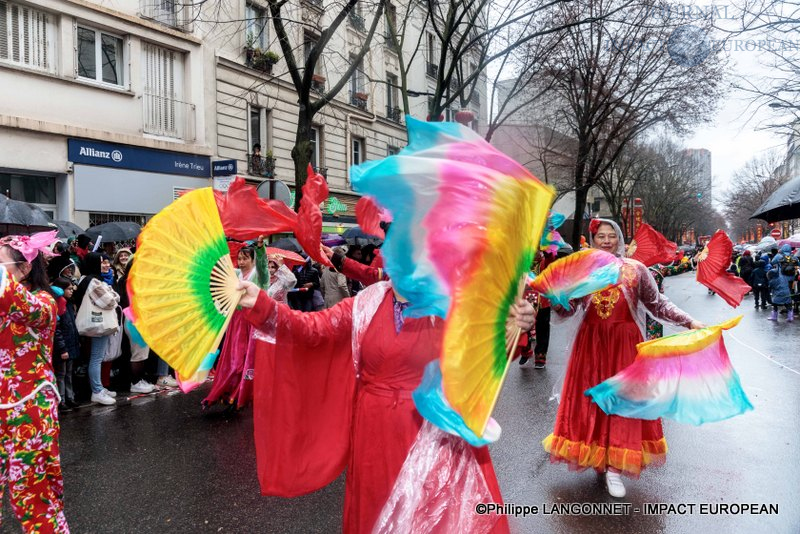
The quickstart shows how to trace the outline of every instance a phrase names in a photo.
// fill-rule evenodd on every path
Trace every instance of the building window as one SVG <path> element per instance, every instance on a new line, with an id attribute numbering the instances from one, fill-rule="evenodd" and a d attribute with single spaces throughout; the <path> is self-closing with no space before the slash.
<path id="1" fill-rule="evenodd" d="M 387 145 L 387 156 L 390 156 L 398 154 L 400 152 L 400 148 L 396 146 L 392 145 Z"/>
<path id="2" fill-rule="evenodd" d="M 400 107 L 398 88 L 398 80 L 397 76 L 391 74 L 387 74 L 387 85 L 386 101 L 387 105 L 386 116 L 388 119 L 399 123 L 402 118 L 402 111 Z"/>
<path id="3" fill-rule="evenodd" d="M 119 86 L 124 85 L 123 76 L 124 54 L 123 39 L 117 36 L 109 34 L 91 28 L 77 27 L 77 41 L 78 77 Z"/>
<path id="4" fill-rule="evenodd" d="M 31 203 L 43 205 L 56 205 L 56 190 L 55 179 L 51 176 L 44 176 L 26 175 L 10 173 L 0 173 L 0 193 L 11 199 Z"/>
<path id="5" fill-rule="evenodd" d="M 426 71 L 427 75 L 435 78 L 438 73 L 438 59 L 436 56 L 436 36 L 432 33 L 428 32 L 426 35 L 426 49 L 427 55 L 426 60 Z"/>
<path id="6" fill-rule="evenodd" d="M 385 37 L 390 45 L 393 41 L 393 35 L 396 35 L 397 29 L 397 8 L 392 4 L 387 4 L 386 9 L 386 18 Z"/>
<path id="7" fill-rule="evenodd" d="M 48 14 L 25 6 L 18 5 L 0 0 L 0 61 L 6 61 L 23 66 L 50 72 L 55 72 L 55 27 Z"/>
<path id="8" fill-rule="evenodd" d="M 322 143 L 322 137 L 321 139 L 322 132 L 320 128 L 316 127 L 312 127 L 309 139 L 311 147 L 311 160 L 310 162 L 315 171 L 318 171 L 322 163 L 323 163 L 320 156 L 320 147 Z"/>
<path id="9" fill-rule="evenodd" d="M 353 72 L 350 79 L 351 100 L 350 103 L 362 109 L 366 109 L 367 105 L 367 99 L 365 75 L 362 64 L 360 61 Z M 350 60 L 351 64 L 356 62 L 356 57 L 351 55 Z"/>
<path id="10" fill-rule="evenodd" d="M 366 26 L 361 5 L 361 2 L 356 2 L 352 7 L 349 13 L 348 17 L 350 26 L 356 30 L 362 32 L 366 32 Z"/>
<path id="11" fill-rule="evenodd" d="M 352 137 L 351 142 L 352 153 L 351 164 L 356 165 L 360 164 L 364 162 L 366 158 L 365 149 L 365 143 L 364 138 Z"/>
<path id="12" fill-rule="evenodd" d="M 268 110 L 260 107 L 252 106 L 249 109 L 249 117 L 248 138 L 249 142 L 248 167 L 248 173 L 252 175 L 261 176 L 272 177 L 274 173 L 275 163 L 271 148 L 269 125 L 270 125 L 270 115 Z"/>
<path id="13" fill-rule="evenodd" d="M 247 2 L 245 15 L 246 31 L 246 44 L 248 48 L 257 48 L 263 50 L 267 49 L 268 39 L 268 32 L 267 17 L 265 9 Z"/>
<path id="14" fill-rule="evenodd" d="M 193 138 L 194 107 L 183 101 L 183 79 L 184 59 L 181 53 L 163 48 L 149 43 L 143 43 L 144 115 L 144 129 L 145 133 L 168 137 L 186 139 Z"/>

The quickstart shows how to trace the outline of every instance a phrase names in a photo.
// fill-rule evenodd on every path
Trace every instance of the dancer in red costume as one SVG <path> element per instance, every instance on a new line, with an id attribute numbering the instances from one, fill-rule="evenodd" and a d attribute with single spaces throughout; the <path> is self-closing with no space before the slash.
<path id="1" fill-rule="evenodd" d="M 7 485 L 13 509 L 25 532 L 50 533 L 69 533 L 68 525 L 64 514 L 62 473 L 60 464 L 58 411 L 59 395 L 52 366 L 52 350 L 57 318 L 55 300 L 50 292 L 46 272 L 45 254 L 51 256 L 47 247 L 55 240 L 55 232 L 25 236 L 9 236 L 0 240 L 0 366 L 0 503 Z"/>
<path id="2" fill-rule="evenodd" d="M 645 310 L 660 320 L 690 328 L 703 328 L 702 324 L 678 308 L 661 294 L 647 268 L 641 262 L 625 258 L 618 285 L 572 302 L 570 307 L 573 312 L 583 314 L 567 369 L 554 431 L 543 442 L 544 449 L 551 455 L 551 461 L 567 463 L 574 470 L 594 469 L 599 473 L 604 473 L 609 494 L 615 497 L 625 497 L 625 488 L 619 473 L 636 478 L 646 466 L 665 462 L 667 449 L 660 420 L 651 421 L 607 415 L 583 393 L 630 365 L 636 357 L 636 344 L 643 341 Z M 592 247 L 624 257 L 624 244 L 620 230 L 615 222 L 603 219 L 594 219 L 590 227 Z M 559 315 L 569 315 L 560 307 L 553 307 Z"/>
<path id="3" fill-rule="evenodd" d="M 299 313 L 277 303 L 255 285 L 243 282 L 241 286 L 247 290 L 240 303 L 243 308 L 250 308 L 245 317 L 260 331 L 260 340 L 276 342 L 256 359 L 255 407 L 254 411 L 257 458 L 262 493 L 289 497 L 315 491 L 336 479 L 346 466 L 347 472 L 343 531 L 347 533 L 366 533 L 371 532 L 423 422 L 411 398 L 411 393 L 420 383 L 425 365 L 439 356 L 444 322 L 437 318 L 402 319 L 403 300 L 393 292 L 390 282 L 378 282 L 363 290 L 357 297 L 346 299 L 330 309 L 314 313 Z M 485 447 L 473 450 L 496 503 L 502 500 L 488 451 Z M 534 325 L 533 308 L 526 302 L 520 301 L 511 309 L 518 325 L 526 331 Z M 495 525 L 494 532 L 507 532 L 508 525 L 504 516 Z"/>

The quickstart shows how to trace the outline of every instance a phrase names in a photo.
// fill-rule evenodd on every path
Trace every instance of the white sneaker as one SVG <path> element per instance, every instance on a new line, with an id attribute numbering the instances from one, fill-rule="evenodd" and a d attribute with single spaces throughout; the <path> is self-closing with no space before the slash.
<path id="1" fill-rule="evenodd" d="M 177 381 L 173 377 L 169 376 L 163 376 L 158 379 L 156 383 L 157 386 L 166 387 L 178 387 L 179 385 Z"/>
<path id="2" fill-rule="evenodd" d="M 143 379 L 138 382 L 138 383 L 131 385 L 130 390 L 131 393 L 140 393 L 144 394 L 151 393 L 156 387 Z"/>
<path id="3" fill-rule="evenodd" d="M 606 485 L 609 495 L 616 498 L 623 498 L 626 494 L 626 490 L 621 478 L 620 474 L 609 471 L 605 473 L 605 479 Z"/>
<path id="4" fill-rule="evenodd" d="M 91 396 L 91 402 L 106 405 L 112 405 L 116 404 L 116 400 L 112 396 L 107 395 L 105 391 L 102 391 L 98 393 L 93 393 Z"/>
<path id="5" fill-rule="evenodd" d="M 113 398 L 115 398 L 117 397 L 117 393 L 104 388 L 103 391 L 105 394 Z"/>

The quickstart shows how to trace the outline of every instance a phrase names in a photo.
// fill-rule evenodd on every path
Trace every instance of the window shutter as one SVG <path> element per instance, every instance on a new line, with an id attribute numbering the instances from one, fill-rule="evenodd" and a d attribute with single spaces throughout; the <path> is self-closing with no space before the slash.
<path id="1" fill-rule="evenodd" d="M 9 59 L 8 20 L 7 22 L 8 14 L 8 7 L 6 1 L 0 1 L 0 59 Z"/>
<path id="2" fill-rule="evenodd" d="M 51 57 L 52 51 L 50 47 L 54 42 L 51 25 L 46 13 L 28 7 L 15 5 L 5 1 L 0 1 L 0 59 L 6 59 L 20 64 L 45 70 L 52 70 L 54 63 Z"/>
<path id="3" fill-rule="evenodd" d="M 145 130 L 149 133 L 172 136 L 179 136 L 180 122 L 183 118 L 181 106 L 186 106 L 181 101 L 179 78 L 183 67 L 182 57 L 180 53 L 145 43 L 144 47 L 145 77 L 145 115 L 146 119 Z"/>

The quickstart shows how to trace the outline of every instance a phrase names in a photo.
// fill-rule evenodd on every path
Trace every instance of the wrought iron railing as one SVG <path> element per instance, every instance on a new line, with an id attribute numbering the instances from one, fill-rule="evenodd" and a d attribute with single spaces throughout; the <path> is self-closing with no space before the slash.
<path id="1" fill-rule="evenodd" d="M 248 174 L 252 176 L 261 176 L 269 178 L 274 178 L 275 170 L 275 157 L 270 156 L 247 154 L 247 158 Z"/>
<path id="2" fill-rule="evenodd" d="M 355 106 L 363 110 L 367 110 L 367 103 L 368 101 L 364 93 L 356 92 L 351 92 L 350 103 Z"/>
<path id="3" fill-rule="evenodd" d="M 161 24 L 186 32 L 192 32 L 192 24 L 195 17 L 193 0 L 140 0 L 139 11 L 140 16 L 144 18 L 153 20 Z"/>
<path id="4" fill-rule="evenodd" d="M 364 18 L 359 14 L 351 10 L 349 14 L 349 22 L 352 27 L 357 30 L 361 32 L 366 31 L 366 27 Z"/>
<path id="5" fill-rule="evenodd" d="M 396 106 L 387 106 L 386 113 L 386 118 L 394 122 L 399 123 L 402 121 L 402 109 Z"/>

